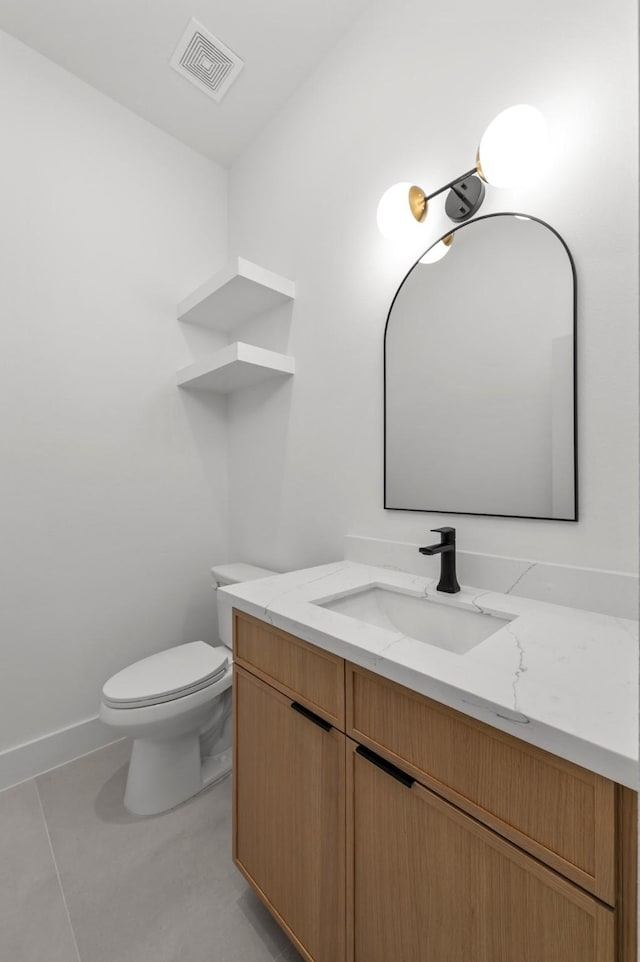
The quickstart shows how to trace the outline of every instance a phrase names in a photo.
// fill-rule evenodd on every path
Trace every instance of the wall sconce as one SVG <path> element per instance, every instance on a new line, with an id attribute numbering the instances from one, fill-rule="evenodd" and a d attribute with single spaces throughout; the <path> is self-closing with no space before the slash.
<path id="1" fill-rule="evenodd" d="M 475 167 L 428 195 L 419 186 L 408 183 L 398 183 L 387 190 L 380 200 L 377 211 L 377 221 L 380 232 L 390 240 L 409 236 L 427 217 L 429 201 L 445 191 L 449 191 L 445 203 L 445 212 L 453 222 L 463 222 L 475 214 L 484 200 L 486 183 L 496 187 L 512 187 L 530 180 L 543 166 L 547 147 L 547 127 L 545 119 L 536 108 L 526 105 L 518 105 L 507 109 L 495 117 L 483 134 L 477 151 Z"/>

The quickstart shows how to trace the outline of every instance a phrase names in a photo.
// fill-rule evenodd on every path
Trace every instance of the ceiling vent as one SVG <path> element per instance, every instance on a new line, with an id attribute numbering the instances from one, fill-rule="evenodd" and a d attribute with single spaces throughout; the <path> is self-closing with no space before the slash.
<path id="1" fill-rule="evenodd" d="M 217 102 L 220 102 L 244 66 L 244 62 L 216 37 L 208 31 L 194 18 L 188 25 L 170 61 L 170 65 L 180 74 Z"/>

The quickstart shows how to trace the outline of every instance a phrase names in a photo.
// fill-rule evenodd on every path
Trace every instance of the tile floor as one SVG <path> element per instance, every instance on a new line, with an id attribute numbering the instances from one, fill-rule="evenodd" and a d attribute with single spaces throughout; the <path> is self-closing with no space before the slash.
<path id="1" fill-rule="evenodd" d="M 128 815 L 122 804 L 130 745 L 120 742 L 0 793 L 0 959 L 4 962 L 277 962 L 299 962 L 300 957 L 230 861 L 231 781 L 230 777 L 167 814 L 143 819 Z"/>

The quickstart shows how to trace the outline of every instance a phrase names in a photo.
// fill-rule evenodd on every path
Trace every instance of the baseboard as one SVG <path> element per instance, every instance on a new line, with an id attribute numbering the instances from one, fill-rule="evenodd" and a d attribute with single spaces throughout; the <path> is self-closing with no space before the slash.
<path id="1" fill-rule="evenodd" d="M 76 724 L 0 752 L 0 791 L 11 786 L 57 767 L 85 754 L 89 753 L 114 741 L 114 733 L 104 725 L 97 716 L 82 721 Z"/>
<path id="2" fill-rule="evenodd" d="M 638 575 L 556 564 L 457 550 L 457 573 L 460 584 L 629 619 L 638 619 Z M 345 537 L 345 559 L 383 567 L 391 567 L 429 577 L 438 577 L 440 560 L 419 555 L 417 544 L 387 541 L 380 539 L 350 535 Z"/>

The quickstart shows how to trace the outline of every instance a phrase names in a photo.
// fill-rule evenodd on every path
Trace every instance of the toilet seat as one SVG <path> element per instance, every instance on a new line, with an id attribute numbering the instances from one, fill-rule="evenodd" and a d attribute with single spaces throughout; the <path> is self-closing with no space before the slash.
<path id="1" fill-rule="evenodd" d="M 139 708 L 156 705 L 175 700 L 209 687 L 224 676 L 228 668 L 228 651 L 224 647 L 214 648 L 200 640 L 168 649 L 138 661 L 119 672 L 107 681 L 103 688 L 103 704 L 111 708 L 120 709 Z"/>

